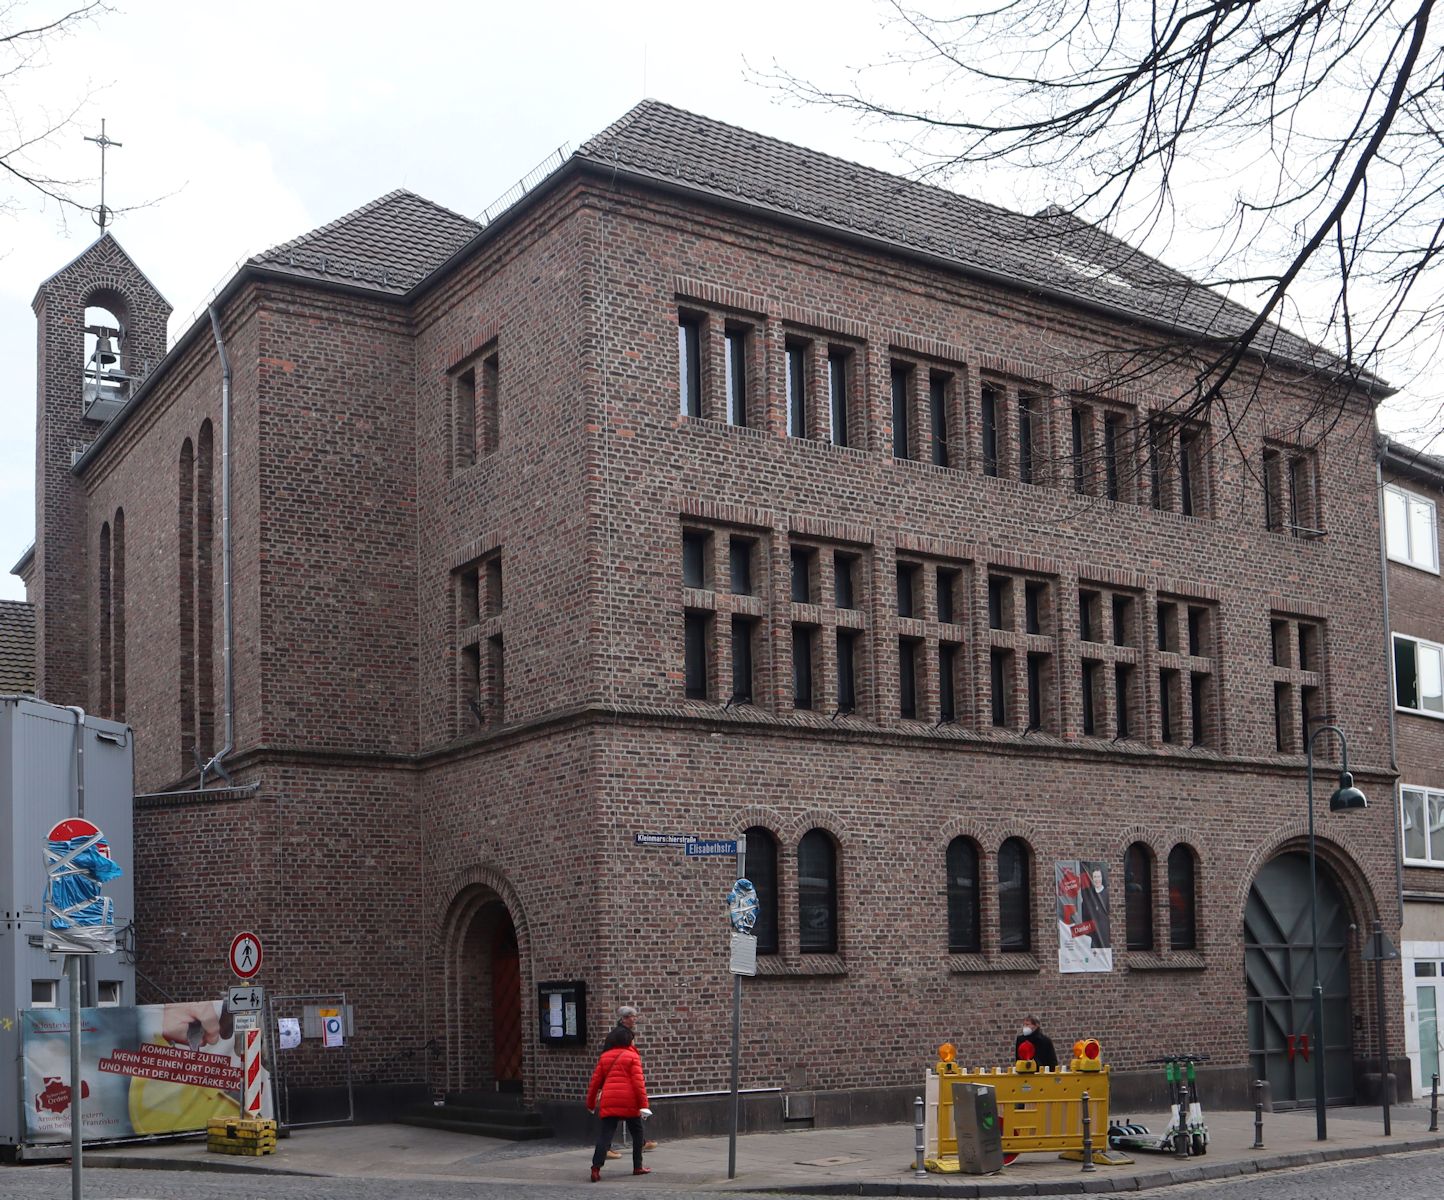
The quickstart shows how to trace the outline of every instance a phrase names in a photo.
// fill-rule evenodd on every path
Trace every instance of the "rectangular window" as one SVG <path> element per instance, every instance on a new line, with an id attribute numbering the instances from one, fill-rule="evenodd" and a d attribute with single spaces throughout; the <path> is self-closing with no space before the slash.
<path id="1" fill-rule="evenodd" d="M 814 554 L 812 550 L 802 547 L 792 547 L 790 554 L 791 576 L 791 600 L 796 603 L 812 603 L 811 574 L 811 567 Z"/>
<path id="2" fill-rule="evenodd" d="M 807 351 L 805 345 L 798 343 L 789 343 L 786 348 L 787 432 L 789 437 L 808 437 L 807 400 Z"/>
<path id="3" fill-rule="evenodd" d="M 1095 712 L 1095 694 L 1099 664 L 1091 660 L 1084 660 L 1082 664 L 1082 724 L 1084 736 L 1092 736 L 1096 733 Z"/>
<path id="4" fill-rule="evenodd" d="M 1280 494 L 1282 471 L 1282 457 L 1279 451 L 1274 449 L 1266 449 L 1262 456 L 1262 476 L 1263 480 L 1265 527 L 1270 530 L 1280 529 L 1283 522 Z"/>
<path id="5" fill-rule="evenodd" d="M 1136 644 L 1131 630 L 1132 604 L 1128 597 L 1115 595 L 1112 601 L 1113 629 L 1113 643 L 1118 646 L 1129 646 Z"/>
<path id="6" fill-rule="evenodd" d="M 893 454 L 895 458 L 904 459 L 910 458 L 909 395 L 911 372 L 905 368 L 893 367 L 891 374 L 892 418 L 893 438 Z"/>
<path id="7" fill-rule="evenodd" d="M 896 569 L 897 610 L 900 617 L 911 618 L 917 616 L 915 601 L 915 581 L 917 570 L 916 565 L 905 563 L 898 563 Z"/>
<path id="8" fill-rule="evenodd" d="M 729 541 L 730 590 L 735 595 L 753 595 L 752 561 L 755 544 L 753 540 L 732 536 Z"/>
<path id="9" fill-rule="evenodd" d="M 1175 716 L 1176 706 L 1176 691 L 1178 683 L 1178 672 L 1164 669 L 1159 672 L 1160 738 L 1163 743 L 1173 743 L 1176 738 Z"/>
<path id="10" fill-rule="evenodd" d="M 688 699 L 705 700 L 709 698 L 708 655 L 710 637 L 711 613 L 688 610 L 685 615 L 685 679 L 686 695 Z"/>
<path id="11" fill-rule="evenodd" d="M 1404 860 L 1416 865 L 1444 866 L 1444 791 L 1404 786 L 1401 791 Z"/>
<path id="12" fill-rule="evenodd" d="M 848 367 L 848 354 L 833 352 L 828 355 L 831 430 L 831 439 L 834 445 L 849 446 Z"/>
<path id="13" fill-rule="evenodd" d="M 1276 681 L 1274 688 L 1274 715 L 1276 750 L 1281 753 L 1287 753 L 1291 751 L 1287 715 L 1290 702 L 1290 685 Z"/>
<path id="14" fill-rule="evenodd" d="M 929 408 L 932 444 L 932 463 L 945 467 L 949 465 L 947 406 L 947 377 L 934 375 L 930 378 L 929 391 Z"/>
<path id="15" fill-rule="evenodd" d="M 504 720 L 505 704 L 504 644 L 503 635 L 498 633 L 490 637 L 487 641 L 491 716 L 492 721 L 500 722 Z"/>
<path id="16" fill-rule="evenodd" d="M 1123 416 L 1111 414 L 1105 417 L 1103 433 L 1103 457 L 1105 492 L 1106 498 L 1111 501 L 1117 501 L 1121 498 L 1120 481 L 1120 459 L 1123 435 Z"/>
<path id="17" fill-rule="evenodd" d="M 747 384 L 747 336 L 745 331 L 730 329 L 725 332 L 725 382 L 728 410 L 727 419 L 730 424 L 744 427 L 748 425 Z"/>
<path id="18" fill-rule="evenodd" d="M 1028 729 L 1033 730 L 1043 729 L 1044 698 L 1043 694 L 1044 684 L 1043 672 L 1045 655 L 1030 653 L 1027 657 L 1027 677 Z"/>
<path id="19" fill-rule="evenodd" d="M 477 399 L 476 376 L 474 368 L 462 372 L 453 380 L 453 407 L 455 415 L 456 451 L 456 463 L 458 467 L 468 467 L 477 461 Z"/>
<path id="20" fill-rule="evenodd" d="M 1298 626 L 1299 670 L 1320 672 L 1322 668 L 1320 648 L 1321 638 L 1320 626 L 1301 622 Z"/>
<path id="21" fill-rule="evenodd" d="M 856 648 L 858 635 L 856 631 L 839 629 L 836 635 L 837 659 L 837 707 L 839 712 L 845 714 L 853 713 L 856 708 Z"/>
<path id="22" fill-rule="evenodd" d="M 56 1008 L 58 1004 L 58 980 L 31 980 L 31 987 L 30 1008 Z"/>
<path id="23" fill-rule="evenodd" d="M 484 359 L 481 364 L 480 395 L 477 422 L 477 432 L 478 454 L 488 454 L 498 450 L 500 439 L 499 355 L 493 353 Z"/>
<path id="24" fill-rule="evenodd" d="M 1301 735 L 1305 742 L 1312 732 L 1312 726 L 1320 721 L 1318 694 L 1318 689 L 1313 687 L 1301 686 L 1299 690 L 1300 701 Z"/>
<path id="25" fill-rule="evenodd" d="M 692 317 L 680 316 L 678 326 L 679 370 L 679 410 L 682 416 L 700 417 L 702 411 L 701 328 L 701 321 Z"/>
<path id="26" fill-rule="evenodd" d="M 1274 667 L 1284 668 L 1288 667 L 1289 625 L 1287 621 L 1274 619 L 1271 623 L 1271 662 Z"/>
<path id="27" fill-rule="evenodd" d="M 704 589 L 707 585 L 707 561 L 711 535 L 701 531 L 683 530 L 683 583 L 686 588 Z"/>
<path id="28" fill-rule="evenodd" d="M 900 638 L 898 645 L 899 683 L 899 713 L 903 719 L 915 719 L 917 715 L 917 697 L 916 658 L 918 646 L 916 639 Z"/>
<path id="29" fill-rule="evenodd" d="M 1129 737 L 1131 733 L 1130 710 L 1131 668 L 1125 664 L 1116 664 L 1114 673 L 1115 695 L 1115 733 L 1117 738 Z"/>
<path id="30" fill-rule="evenodd" d="M 938 568 L 936 574 L 936 585 L 938 612 L 938 621 L 943 624 L 957 624 L 955 595 L 960 576 L 957 570 Z"/>
<path id="31" fill-rule="evenodd" d="M 1008 725 L 1008 679 L 1009 651 L 993 648 L 990 655 L 991 721 L 995 727 L 1004 727 Z"/>
<path id="32" fill-rule="evenodd" d="M 117 1007 L 121 1006 L 122 990 L 122 982 L 117 980 L 99 980 L 97 984 L 97 1007 Z"/>
<path id="33" fill-rule="evenodd" d="M 956 644 L 942 642 L 939 646 L 939 667 L 938 672 L 939 694 L 939 717 L 941 722 L 956 722 L 956 678 L 959 648 Z"/>
<path id="34" fill-rule="evenodd" d="M 1017 403 L 1018 478 L 1021 483 L 1034 483 L 1034 420 L 1033 397 L 1020 393 Z"/>
<path id="35" fill-rule="evenodd" d="M 1009 601 L 1011 588 L 1009 579 L 1005 577 L 990 577 L 988 581 L 988 605 L 990 629 L 1001 630 L 1008 628 L 1010 622 Z"/>
<path id="36" fill-rule="evenodd" d="M 1200 674 L 1189 674 L 1192 729 L 1192 746 L 1205 746 L 1211 744 L 1206 719 L 1206 689 L 1208 685 L 1208 677 Z"/>
<path id="37" fill-rule="evenodd" d="M 836 608 L 851 610 L 856 608 L 854 573 L 857 561 L 855 556 L 838 553 L 834 555 L 834 602 Z"/>
<path id="38" fill-rule="evenodd" d="M 1444 715 L 1444 646 L 1395 634 L 1394 648 L 1396 706 L 1401 709 L 1437 716 Z"/>
<path id="39" fill-rule="evenodd" d="M 1041 634 L 1043 630 L 1043 607 L 1046 584 L 1039 582 L 1027 582 L 1025 586 L 1025 631 L 1030 634 Z"/>
<path id="40" fill-rule="evenodd" d="M 1190 656 L 1209 656 L 1207 645 L 1207 623 L 1208 609 L 1190 606 L 1187 613 L 1188 631 L 1188 652 Z"/>
<path id="41" fill-rule="evenodd" d="M 1098 635 L 1101 600 L 1100 594 L 1096 591 L 1080 588 L 1079 597 L 1079 639 L 1086 642 L 1096 642 L 1101 640 Z"/>
<path id="42" fill-rule="evenodd" d="M 1185 430 L 1180 434 L 1178 470 L 1180 513 L 1185 516 L 1194 516 L 1195 504 L 1195 494 L 1194 490 L 1197 468 L 1197 434 L 1190 430 Z"/>
<path id="43" fill-rule="evenodd" d="M 731 638 L 732 664 L 732 691 L 731 700 L 735 703 L 751 703 L 753 698 L 753 641 L 755 620 L 733 616 Z"/>
<path id="44" fill-rule="evenodd" d="M 999 475 L 999 436 L 997 420 L 998 398 L 997 392 L 993 388 L 983 387 L 981 395 L 981 422 L 983 474 L 995 477 Z"/>
<path id="45" fill-rule="evenodd" d="M 1087 494 L 1086 436 L 1087 430 L 1086 414 L 1083 409 L 1074 406 L 1071 410 L 1071 428 L 1073 475 L 1074 493 Z"/>
<path id="46" fill-rule="evenodd" d="M 1395 486 L 1386 486 L 1384 490 L 1384 512 L 1387 556 L 1391 559 L 1434 573 L 1439 573 L 1436 506 L 1433 501 Z"/>
<path id="47" fill-rule="evenodd" d="M 812 630 L 809 626 L 794 625 L 792 638 L 793 686 L 794 707 L 798 709 L 811 709 L 813 705 L 813 657 Z"/>

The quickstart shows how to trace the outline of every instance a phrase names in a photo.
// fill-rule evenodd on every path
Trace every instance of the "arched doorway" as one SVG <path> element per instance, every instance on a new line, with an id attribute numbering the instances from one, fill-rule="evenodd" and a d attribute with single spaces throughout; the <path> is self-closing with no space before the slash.
<path id="1" fill-rule="evenodd" d="M 451 993 L 456 1039 L 452 1046 L 453 1090 L 464 1092 L 521 1092 L 523 1079 L 522 972 L 516 927 L 506 906 L 494 892 L 474 896 L 470 915 L 461 929 L 456 958 L 456 986 Z"/>
<path id="2" fill-rule="evenodd" d="M 1245 913 L 1245 951 L 1250 1059 L 1254 1078 L 1269 1080 L 1274 1104 L 1281 1107 L 1310 1106 L 1315 1100 L 1312 1012 L 1313 968 L 1309 863 L 1306 853 L 1285 853 L 1264 864 L 1251 886 Z M 1319 976 L 1322 984 L 1327 1103 L 1342 1104 L 1353 1102 L 1353 1054 L 1348 951 L 1349 914 L 1341 887 L 1325 863 L 1318 862 L 1318 904 Z"/>

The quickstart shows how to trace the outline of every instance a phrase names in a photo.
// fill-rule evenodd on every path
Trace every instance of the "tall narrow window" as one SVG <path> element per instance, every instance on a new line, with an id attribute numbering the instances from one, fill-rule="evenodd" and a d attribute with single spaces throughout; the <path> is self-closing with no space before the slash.
<path id="1" fill-rule="evenodd" d="M 685 615 L 685 677 L 686 697 L 690 699 L 705 700 L 709 698 L 709 684 L 708 657 L 711 613 L 689 610 Z"/>
<path id="2" fill-rule="evenodd" d="M 950 954 L 981 953 L 980 858 L 977 845 L 968 837 L 956 837 L 950 841 L 946 851 L 948 946 Z"/>
<path id="3" fill-rule="evenodd" d="M 959 575 L 957 570 L 938 568 L 936 574 L 937 603 L 938 607 L 938 622 L 945 624 L 957 624 L 955 598 Z"/>
<path id="4" fill-rule="evenodd" d="M 1132 607 L 1129 597 L 1114 595 L 1112 602 L 1113 628 L 1113 641 L 1116 646 L 1127 646 L 1135 644 L 1130 628 L 1130 622 Z"/>
<path id="5" fill-rule="evenodd" d="M 701 337 L 701 322 L 693 317 L 681 316 L 678 325 L 679 371 L 679 410 L 682 415 L 700 418 L 702 410 L 702 377 L 700 357 Z"/>
<path id="6" fill-rule="evenodd" d="M 1125 907 L 1126 943 L 1129 950 L 1152 951 L 1155 947 L 1153 901 L 1153 880 L 1154 858 L 1148 846 L 1140 842 L 1129 845 L 1125 858 Z"/>
<path id="7" fill-rule="evenodd" d="M 983 474 L 995 477 L 999 475 L 999 443 L 997 417 L 997 393 L 993 388 L 983 387 L 981 394 L 981 421 Z"/>
<path id="8" fill-rule="evenodd" d="M 90 704 L 109 717 L 112 680 L 112 628 L 113 606 L 111 571 L 112 563 L 112 538 L 109 522 L 104 522 L 100 529 L 98 556 L 98 647 L 99 689 L 98 701 Z"/>
<path id="9" fill-rule="evenodd" d="M 989 629 L 1002 630 L 1007 627 L 1008 617 L 1007 604 L 1011 582 L 1005 577 L 990 576 L 988 582 Z"/>
<path id="10" fill-rule="evenodd" d="M 457 467 L 463 468 L 474 464 L 477 458 L 477 390 L 475 368 L 470 368 L 460 373 L 452 380 L 456 447 L 455 457 Z"/>
<path id="11" fill-rule="evenodd" d="M 1045 655 L 1030 652 L 1027 657 L 1027 676 L 1028 730 L 1038 730 L 1043 728 L 1044 706 L 1043 690 L 1044 686 L 1043 674 Z"/>
<path id="12" fill-rule="evenodd" d="M 1270 449 L 1263 452 L 1262 459 L 1262 475 L 1264 495 L 1265 527 L 1271 530 L 1278 529 L 1282 523 L 1282 515 L 1279 492 L 1281 481 L 1281 455 L 1279 451 Z"/>
<path id="13" fill-rule="evenodd" d="M 1006 727 L 1009 722 L 1008 679 L 1009 651 L 993 648 L 990 654 L 991 721 L 994 727 Z"/>
<path id="14" fill-rule="evenodd" d="M 929 387 L 929 406 L 932 446 L 932 460 L 934 464 L 945 467 L 949 465 L 947 406 L 947 378 L 940 376 L 931 376 Z"/>
<path id="15" fill-rule="evenodd" d="M 939 718 L 941 722 L 956 722 L 956 678 L 959 648 L 955 643 L 940 643 L 938 652 Z"/>
<path id="16" fill-rule="evenodd" d="M 837 854 L 832 838 L 819 828 L 808 831 L 800 840 L 797 853 L 799 920 L 799 948 L 802 953 L 837 953 Z"/>
<path id="17" fill-rule="evenodd" d="M 1034 414 L 1032 397 L 1019 394 L 1017 406 L 1018 480 L 1025 483 L 1034 483 Z"/>
<path id="18" fill-rule="evenodd" d="M 813 706 L 813 671 L 812 632 L 810 627 L 795 625 L 793 629 L 792 644 L 794 708 L 810 711 Z"/>
<path id="19" fill-rule="evenodd" d="M 894 367 L 891 373 L 893 451 L 894 458 L 905 459 L 910 458 L 909 399 L 909 389 L 911 374 L 906 368 Z"/>
<path id="20" fill-rule="evenodd" d="M 916 616 L 915 597 L 915 584 L 917 569 L 915 565 L 907 563 L 898 563 L 896 567 L 896 580 L 897 610 L 900 617 L 910 618 Z"/>
<path id="21" fill-rule="evenodd" d="M 480 367 L 479 391 L 477 410 L 477 454 L 490 454 L 500 447 L 500 393 L 499 355 L 493 352 L 483 360 Z"/>
<path id="22" fill-rule="evenodd" d="M 790 550 L 791 584 L 791 600 L 796 603 L 812 603 L 811 566 L 813 558 L 813 551 L 805 547 L 794 547 Z"/>
<path id="23" fill-rule="evenodd" d="M 736 703 L 751 703 L 753 699 L 753 640 L 755 624 L 754 620 L 733 615 L 731 629 L 732 677 L 732 701 Z"/>
<path id="24" fill-rule="evenodd" d="M 745 831 L 746 849 L 746 872 L 756 891 L 758 903 L 757 917 L 752 932 L 757 939 L 756 950 L 759 955 L 774 955 L 778 953 L 778 853 L 777 840 L 770 831 L 762 827 L 750 827 Z"/>
<path id="25" fill-rule="evenodd" d="M 1118 663 L 1115 667 L 1115 736 L 1121 739 L 1131 735 L 1130 714 L 1130 701 L 1131 667 Z"/>
<path id="26" fill-rule="evenodd" d="M 1287 754 L 1290 750 L 1290 741 L 1287 723 L 1290 700 L 1290 688 L 1288 684 L 1276 682 L 1274 688 L 1274 717 L 1276 750 Z"/>
<path id="27" fill-rule="evenodd" d="M 707 562 L 710 538 L 706 532 L 686 529 L 683 533 L 683 583 L 686 588 L 702 589 L 707 586 Z"/>
<path id="28" fill-rule="evenodd" d="M 1103 447 L 1105 494 L 1108 500 L 1117 502 L 1120 498 L 1120 450 L 1122 439 L 1123 418 L 1115 413 L 1105 417 L 1103 432 Z"/>
<path id="29" fill-rule="evenodd" d="M 1175 693 L 1178 683 L 1178 672 L 1165 669 L 1159 671 L 1160 738 L 1163 743 L 1171 743 L 1175 741 L 1175 722 L 1176 700 Z"/>
<path id="30" fill-rule="evenodd" d="M 1193 950 L 1197 946 L 1195 860 L 1191 848 L 1180 842 L 1170 852 L 1167 865 L 1170 915 L 1170 947 L 1175 950 Z"/>
<path id="31" fill-rule="evenodd" d="M 1084 660 L 1082 666 L 1082 725 L 1084 735 L 1091 736 L 1095 734 L 1095 692 L 1099 663 L 1092 660 Z"/>
<path id="32" fill-rule="evenodd" d="M 900 638 L 898 644 L 899 684 L 899 715 L 905 719 L 917 719 L 917 708 L 916 658 L 919 644 L 915 638 Z"/>
<path id="33" fill-rule="evenodd" d="M 1196 504 L 1195 486 L 1197 479 L 1197 433 L 1186 429 L 1179 437 L 1179 494 L 1180 510 L 1183 516 L 1193 516 Z"/>
<path id="34" fill-rule="evenodd" d="M 858 635 L 856 631 L 839 629 L 836 635 L 837 667 L 837 708 L 839 713 L 850 714 L 856 710 L 856 650 Z"/>
<path id="35" fill-rule="evenodd" d="M 503 721 L 505 716 L 505 676 L 504 639 L 502 634 L 498 633 L 490 637 L 487 641 L 491 720 L 499 723 Z"/>
<path id="36" fill-rule="evenodd" d="M 126 583 L 125 517 L 123 509 L 117 509 L 113 522 L 112 549 L 111 590 L 113 611 L 112 622 L 112 694 L 110 698 L 110 713 L 115 720 L 125 720 L 126 710 Z"/>
<path id="37" fill-rule="evenodd" d="M 1043 633 L 1044 601 L 1046 593 L 1046 584 L 1039 582 L 1027 582 L 1025 586 L 1025 631 L 1030 634 L 1039 634 Z"/>
<path id="38" fill-rule="evenodd" d="M 836 608 L 852 610 L 856 608 L 855 595 L 854 576 L 857 560 L 855 556 L 836 553 L 834 557 L 834 600 Z"/>
<path id="39" fill-rule="evenodd" d="M 834 445 L 849 446 L 848 373 L 848 355 L 834 352 L 829 354 L 828 360 L 831 428 L 831 439 Z"/>
<path id="40" fill-rule="evenodd" d="M 1073 481 L 1075 493 L 1084 495 L 1087 491 L 1086 435 L 1085 413 L 1080 407 L 1074 407 L 1071 411 L 1071 429 L 1073 472 Z"/>
<path id="41" fill-rule="evenodd" d="M 1029 853 L 1026 844 L 1019 838 L 1009 838 L 1001 845 L 998 856 L 999 948 L 1003 953 L 1021 953 L 1031 951 L 1032 924 Z"/>
<path id="42" fill-rule="evenodd" d="M 733 536 L 729 540 L 729 567 L 731 592 L 735 595 L 754 595 L 752 575 L 752 559 L 756 543 L 750 539 Z"/>
<path id="43" fill-rule="evenodd" d="M 787 435 L 795 437 L 806 437 L 808 433 L 807 408 L 807 381 L 806 377 L 807 357 L 805 345 L 790 342 L 786 349 L 787 429 Z"/>
<path id="44" fill-rule="evenodd" d="M 738 426 L 748 426 L 747 381 L 747 337 L 745 331 L 728 329 L 725 334 L 725 382 L 727 397 L 729 423 Z"/>

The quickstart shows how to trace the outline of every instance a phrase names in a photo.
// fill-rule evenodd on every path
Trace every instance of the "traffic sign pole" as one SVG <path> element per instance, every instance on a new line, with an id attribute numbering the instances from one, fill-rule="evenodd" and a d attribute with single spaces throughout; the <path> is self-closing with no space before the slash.
<path id="1" fill-rule="evenodd" d="M 741 974 L 734 973 L 732 1038 L 731 1051 L 731 1116 L 728 1153 L 728 1180 L 736 1178 L 736 1146 L 739 1123 L 740 1107 L 739 1079 L 740 1075 L 740 1040 L 742 997 Z M 736 875 L 739 880 L 745 878 L 746 836 L 742 833 L 736 841 Z"/>

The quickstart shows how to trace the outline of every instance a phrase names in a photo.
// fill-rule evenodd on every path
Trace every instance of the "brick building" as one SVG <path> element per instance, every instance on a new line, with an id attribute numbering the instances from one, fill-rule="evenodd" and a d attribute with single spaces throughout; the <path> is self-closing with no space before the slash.
<path id="1" fill-rule="evenodd" d="M 1389 616 L 1395 693 L 1393 714 L 1401 825 L 1399 886 L 1403 917 L 1401 940 L 1406 1047 L 1417 1091 L 1427 1091 L 1432 1077 L 1441 1073 L 1440 1009 L 1444 1007 L 1444 682 L 1444 590 L 1440 583 L 1437 512 L 1444 495 L 1444 461 L 1384 439 L 1380 451 Z"/>
<path id="2" fill-rule="evenodd" d="M 1263 1073 L 1280 1103 L 1311 1102 L 1312 1075 L 1293 1047 L 1307 1027 L 1307 921 L 1303 729 L 1326 713 L 1348 730 L 1354 774 L 1376 800 L 1392 789 L 1371 399 L 1312 348 L 1280 331 L 1234 382 L 1231 431 L 1170 410 L 1193 360 L 1249 316 L 1158 264 L 1060 213 L 1027 218 L 646 101 L 483 226 L 401 191 L 249 261 L 162 357 L 165 302 L 110 236 L 42 285 L 38 546 L 23 568 L 40 616 L 40 692 L 127 719 L 136 729 L 138 954 L 150 985 L 176 996 L 217 994 L 228 936 L 243 925 L 263 935 L 272 992 L 348 994 L 358 1075 L 377 1084 L 520 1091 L 527 1103 L 570 1122 L 612 1009 L 635 1001 L 653 1092 L 703 1094 L 659 1108 L 659 1120 L 714 1120 L 726 1083 L 731 988 L 723 907 L 731 862 L 687 857 L 670 837 L 748 835 L 748 870 L 762 897 L 757 978 L 747 981 L 742 1079 L 753 1124 L 901 1117 L 940 1041 L 955 1041 L 965 1062 L 1005 1062 L 1025 1010 L 1061 1040 L 1098 1035 L 1124 1086 L 1165 1050 L 1209 1053 L 1212 1101 L 1236 1100 Z M 1401 924 L 1391 805 L 1318 818 L 1331 1100 L 1359 1095 L 1376 1025 L 1355 930 Z M 540 983 L 585 984 L 584 1042 L 544 1044 Z M 1091 926 L 1067 903 L 1083 869 L 1093 886 Z M 334 1084 L 337 1059 L 316 1054 L 295 1077 Z M 1084 926 L 1095 969 L 1060 970 Z M 109 323 L 120 329 L 118 362 L 102 366 Z"/>

